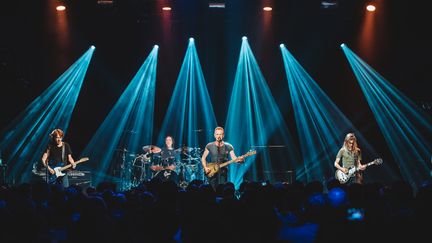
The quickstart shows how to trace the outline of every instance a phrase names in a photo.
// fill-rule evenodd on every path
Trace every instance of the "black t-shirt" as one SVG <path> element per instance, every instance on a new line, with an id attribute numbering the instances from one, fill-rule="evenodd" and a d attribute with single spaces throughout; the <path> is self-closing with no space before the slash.
<path id="1" fill-rule="evenodd" d="M 163 164 L 167 164 L 163 166 L 171 165 L 180 160 L 180 157 L 179 152 L 173 149 L 168 149 L 167 147 L 163 147 L 160 153 Z"/>
<path id="2" fill-rule="evenodd" d="M 59 147 L 58 148 L 57 144 L 49 144 L 47 148 L 46 152 L 48 152 L 48 163 L 51 165 L 53 165 L 63 162 L 67 164 L 68 159 L 68 155 L 72 155 L 72 152 L 69 144 L 65 142 L 63 142 L 63 145 Z M 63 158 L 62 151 L 63 151 L 62 147 L 64 147 L 64 156 Z"/>
<path id="3" fill-rule="evenodd" d="M 176 160 L 179 154 L 178 152 L 173 149 L 169 149 L 165 147 L 164 146 L 161 150 L 161 155 L 162 159 L 175 158 Z"/>
<path id="4" fill-rule="evenodd" d="M 210 142 L 212 143 L 208 143 L 205 148 L 209 151 L 210 159 L 211 161 L 208 162 L 223 162 L 228 161 L 228 157 L 229 153 L 233 150 L 233 146 L 230 144 L 226 142 L 220 147 L 217 146 L 215 142 Z"/>

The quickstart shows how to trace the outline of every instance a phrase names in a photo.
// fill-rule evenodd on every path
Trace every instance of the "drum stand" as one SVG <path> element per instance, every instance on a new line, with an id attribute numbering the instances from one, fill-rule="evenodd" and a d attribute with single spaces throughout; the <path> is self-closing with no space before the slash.
<path id="1" fill-rule="evenodd" d="M 127 164 L 126 157 L 126 153 L 129 151 L 125 148 L 124 148 L 120 151 L 122 152 L 121 156 L 120 173 L 120 186 L 121 190 L 126 190 L 130 188 L 131 184 L 130 178 L 131 170 L 130 166 Z"/>

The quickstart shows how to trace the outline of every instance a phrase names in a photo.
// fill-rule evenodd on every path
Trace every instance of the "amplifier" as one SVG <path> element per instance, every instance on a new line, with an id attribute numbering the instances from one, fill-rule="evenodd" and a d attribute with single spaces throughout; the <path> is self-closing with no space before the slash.
<path id="1" fill-rule="evenodd" d="M 73 170 L 68 172 L 68 177 L 70 186 L 71 185 L 77 185 L 85 188 L 91 186 L 92 184 L 92 179 L 91 172 L 89 171 L 83 171 Z"/>
<path id="2" fill-rule="evenodd" d="M 67 172 L 68 175 L 69 185 L 78 185 L 84 188 L 86 188 L 90 186 L 92 186 L 92 179 L 91 172 L 89 171 L 84 171 L 72 170 Z M 39 181 L 45 181 L 46 179 L 44 170 L 41 170 L 37 171 L 33 171 L 31 180 L 32 182 Z"/>

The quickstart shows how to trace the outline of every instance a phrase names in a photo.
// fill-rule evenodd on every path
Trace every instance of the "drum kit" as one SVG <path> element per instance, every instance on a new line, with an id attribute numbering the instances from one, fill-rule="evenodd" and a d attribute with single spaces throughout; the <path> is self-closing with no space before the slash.
<path id="1" fill-rule="evenodd" d="M 147 145 L 142 147 L 143 153 L 135 156 L 132 165 L 131 182 L 132 186 L 137 186 L 141 183 L 155 178 L 164 181 L 173 181 L 180 186 L 184 187 L 188 185 L 190 181 L 196 179 L 203 180 L 205 179 L 204 172 L 201 165 L 201 158 L 202 152 L 200 148 L 184 147 L 172 150 L 168 152 L 154 145 Z"/>

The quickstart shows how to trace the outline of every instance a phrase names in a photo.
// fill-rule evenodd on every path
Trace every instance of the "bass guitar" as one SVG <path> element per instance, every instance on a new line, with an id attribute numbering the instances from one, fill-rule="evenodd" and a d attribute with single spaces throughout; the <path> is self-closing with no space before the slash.
<path id="1" fill-rule="evenodd" d="M 217 162 L 207 163 L 207 166 L 210 170 L 206 175 L 207 178 L 211 178 L 214 177 L 217 172 L 222 168 L 232 163 L 236 162 L 237 161 L 233 159 L 226 162 L 220 163 Z M 256 154 L 256 150 L 252 150 L 241 156 L 238 157 L 242 157 L 245 158 L 247 157 Z"/>
<path id="2" fill-rule="evenodd" d="M 58 178 L 63 176 L 66 175 L 66 174 L 62 172 L 72 167 L 72 165 L 70 164 L 67 165 L 62 167 L 60 166 L 58 166 L 54 168 L 53 167 L 54 173 L 55 174 L 51 174 L 50 172 L 48 183 L 54 183 L 57 179 Z M 75 161 L 75 164 L 78 165 L 78 164 L 89 160 L 89 158 L 88 157 L 84 157 L 77 161 Z"/>
<path id="3" fill-rule="evenodd" d="M 347 183 L 350 178 L 354 176 L 357 171 L 359 171 L 358 167 L 354 166 L 349 168 L 348 169 L 348 173 L 344 173 L 344 172 L 338 169 L 335 173 L 335 178 L 342 184 Z M 367 167 L 371 165 L 379 165 L 383 163 L 383 160 L 380 158 L 378 158 L 364 165 Z"/>

